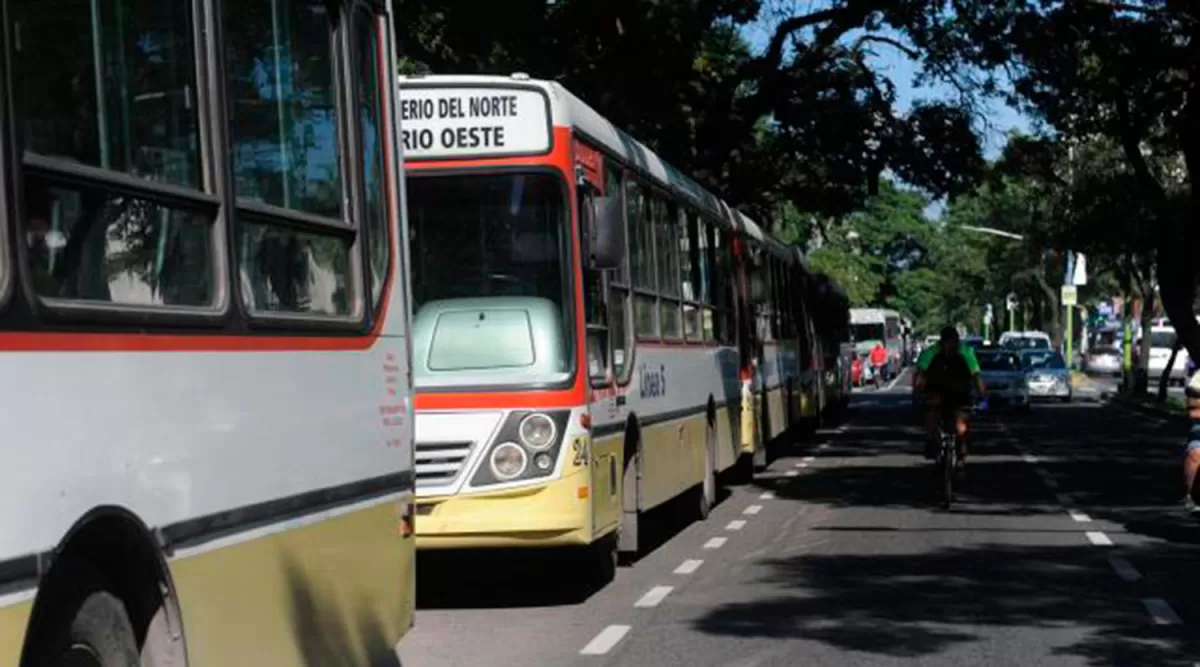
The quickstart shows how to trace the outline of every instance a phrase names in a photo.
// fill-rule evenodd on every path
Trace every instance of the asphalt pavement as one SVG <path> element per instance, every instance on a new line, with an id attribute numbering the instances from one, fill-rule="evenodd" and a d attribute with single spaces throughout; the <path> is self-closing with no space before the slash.
<path id="1" fill-rule="evenodd" d="M 419 605 L 416 627 L 400 647 L 404 667 L 484 666 L 733 667 L 924 665 L 1188 666 L 1200 665 L 1200 524 L 1181 510 L 1179 426 L 1100 402 L 1098 391 L 1085 387 L 1076 403 L 1037 405 L 1031 415 L 992 413 L 976 418 L 977 437 L 959 499 L 949 511 L 937 507 L 932 466 L 923 459 L 905 377 L 887 390 L 856 392 L 846 421 L 804 442 L 784 443 L 777 459 L 749 485 L 730 488 L 706 521 L 689 523 L 666 511 L 656 518 L 658 544 L 597 591 L 582 581 L 572 554 L 527 551 L 424 555 L 418 563 Z"/>

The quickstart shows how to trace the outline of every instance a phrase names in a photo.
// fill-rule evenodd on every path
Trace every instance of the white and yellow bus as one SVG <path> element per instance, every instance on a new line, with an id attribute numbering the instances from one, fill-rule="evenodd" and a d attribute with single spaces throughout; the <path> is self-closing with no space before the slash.
<path id="1" fill-rule="evenodd" d="M 592 545 L 605 566 L 616 548 L 636 551 L 641 513 L 689 493 L 696 514 L 705 516 L 715 499 L 717 475 L 761 455 L 763 441 L 789 425 L 785 388 L 800 381 L 801 298 L 793 294 L 796 254 L 620 130 L 560 85 L 518 75 L 405 77 L 400 84 L 412 251 L 419 549 Z"/>
<path id="2" fill-rule="evenodd" d="M 11 0 L 5 4 L 0 149 L 0 405 L 0 666 L 82 664 L 104 667 L 251 667 L 374 663 L 390 654 L 413 620 L 415 547 L 409 316 L 402 173 L 395 116 L 393 20 L 388 2 L 305 0 L 106 0 Z"/>

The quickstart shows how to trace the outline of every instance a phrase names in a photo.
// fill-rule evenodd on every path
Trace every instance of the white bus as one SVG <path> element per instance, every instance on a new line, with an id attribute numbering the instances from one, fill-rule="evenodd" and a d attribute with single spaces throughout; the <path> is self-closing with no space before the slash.
<path id="1" fill-rule="evenodd" d="M 641 513 L 688 494 L 690 509 L 703 517 L 715 499 L 717 475 L 738 465 L 749 472 L 765 441 L 791 424 L 804 382 L 816 385 L 811 356 L 799 342 L 805 327 L 797 255 L 613 125 L 559 84 L 515 77 L 435 76 L 400 80 L 412 238 L 419 548 L 426 549 L 497 547 L 589 546 L 607 575 L 616 547 L 636 552 Z"/>
<path id="2" fill-rule="evenodd" d="M 414 618 L 414 487 L 403 183 L 395 121 L 393 16 L 388 3 L 311 0 L 110 0 L 102 3 L 9 0 L 3 16 L 4 105 L 0 107 L 3 223 L 0 228 L 0 483 L 0 666 L 82 664 L 104 667 L 245 667 L 373 664 L 390 654 Z"/>
<path id="3" fill-rule="evenodd" d="M 894 310 L 875 308 L 851 308 L 850 313 L 851 329 L 857 353 L 861 356 L 866 356 L 877 343 L 881 343 L 886 347 L 888 354 L 888 375 L 894 377 L 898 374 L 904 362 L 904 338 L 905 334 L 902 315 Z"/>

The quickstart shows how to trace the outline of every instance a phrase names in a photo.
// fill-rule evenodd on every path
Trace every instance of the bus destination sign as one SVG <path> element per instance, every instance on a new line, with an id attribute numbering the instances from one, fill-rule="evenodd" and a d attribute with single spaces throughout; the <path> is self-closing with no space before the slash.
<path id="1" fill-rule="evenodd" d="M 550 151 L 551 141 L 547 99 L 540 91 L 517 88 L 401 87 L 400 93 L 401 127 L 405 159 L 484 157 L 539 154 Z"/>

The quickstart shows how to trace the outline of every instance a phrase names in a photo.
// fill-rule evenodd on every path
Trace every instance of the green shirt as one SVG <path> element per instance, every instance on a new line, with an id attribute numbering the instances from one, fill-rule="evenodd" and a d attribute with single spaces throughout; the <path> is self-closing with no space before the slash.
<path id="1" fill-rule="evenodd" d="M 968 368 L 972 375 L 979 375 L 981 371 L 973 346 L 960 343 L 958 351 L 966 362 Z M 928 370 L 931 363 L 940 350 L 940 342 L 925 349 L 918 358 L 917 364 L 917 368 L 923 372 Z"/>

